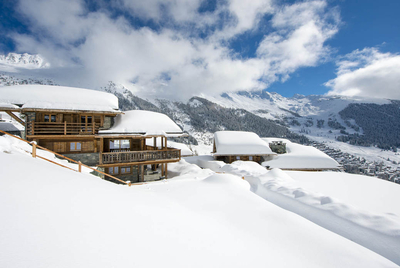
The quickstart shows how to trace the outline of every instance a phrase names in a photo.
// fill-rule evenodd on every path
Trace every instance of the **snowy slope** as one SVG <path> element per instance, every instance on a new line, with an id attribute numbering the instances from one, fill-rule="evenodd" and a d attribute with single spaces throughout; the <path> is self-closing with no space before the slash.
<path id="1" fill-rule="evenodd" d="M 250 183 L 254 192 L 269 201 L 281 207 L 304 217 L 327 229 L 339 234 L 384 256 L 395 262 L 400 264 L 400 227 L 400 216 L 396 207 L 400 196 L 400 186 L 394 184 L 389 198 L 381 199 L 374 199 L 375 202 L 382 202 L 381 207 L 386 207 L 385 212 L 375 208 L 369 208 L 367 203 L 361 209 L 353 199 L 358 199 L 361 203 L 363 199 L 370 198 L 377 192 L 385 191 L 389 187 L 388 182 L 376 179 L 365 187 L 358 178 L 354 179 L 351 174 L 341 173 L 315 172 L 311 182 L 330 174 L 332 188 L 328 191 L 312 191 L 319 188 L 302 188 L 289 174 L 294 174 L 298 177 L 305 178 L 310 173 L 298 172 L 286 173 L 279 169 L 266 170 L 256 163 L 249 161 L 238 161 L 228 164 L 202 156 L 193 158 L 193 162 L 202 166 L 206 166 L 217 172 L 221 172 L 241 176 Z M 349 187 L 350 194 L 356 198 L 348 198 L 349 194 L 340 193 Z M 346 184 L 346 178 L 350 178 L 353 183 Z M 370 195 L 359 193 L 362 191 L 368 191 Z M 348 196 L 342 201 L 339 197 Z M 371 178 L 363 176 L 367 180 L 371 180 Z M 356 181 L 361 182 L 358 186 Z M 315 183 L 321 186 L 322 183 Z"/>
<path id="2" fill-rule="evenodd" d="M 282 209 L 253 194 L 248 183 L 233 175 L 215 175 L 183 161 L 169 166 L 169 170 L 185 174 L 170 180 L 131 187 L 116 185 L 87 174 L 79 174 L 31 157 L 18 149 L 6 139 L 0 137 L 0 158 L 3 168 L 0 172 L 0 212 L 5 221 L 0 222 L 0 266 L 7 267 L 198 267 L 399 267 L 373 252 L 329 231 L 297 215 Z M 23 162 L 24 168 L 19 167 Z"/>

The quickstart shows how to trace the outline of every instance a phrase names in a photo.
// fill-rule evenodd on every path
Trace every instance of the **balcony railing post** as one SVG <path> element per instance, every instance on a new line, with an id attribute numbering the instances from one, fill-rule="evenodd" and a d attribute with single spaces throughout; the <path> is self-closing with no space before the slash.
<path id="1" fill-rule="evenodd" d="M 67 135 L 67 123 L 68 122 L 64 121 L 64 135 Z"/>
<path id="2" fill-rule="evenodd" d="M 36 134 L 34 132 L 35 125 L 35 121 L 33 119 L 32 124 L 32 133 L 31 131 L 32 135 Z"/>
<path id="3" fill-rule="evenodd" d="M 32 143 L 32 157 L 36 158 L 36 151 L 37 147 L 36 146 L 36 142 L 32 142 L 31 145 Z"/>

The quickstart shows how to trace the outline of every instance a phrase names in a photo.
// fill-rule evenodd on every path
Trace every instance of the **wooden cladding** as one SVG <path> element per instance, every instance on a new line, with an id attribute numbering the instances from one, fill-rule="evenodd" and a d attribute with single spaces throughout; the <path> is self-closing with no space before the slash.
<path id="1" fill-rule="evenodd" d="M 123 163 L 129 163 L 145 161 L 171 160 L 180 159 L 180 149 L 170 149 L 168 150 L 156 151 L 152 151 L 120 152 L 102 153 L 101 158 L 102 164 Z"/>
<path id="2" fill-rule="evenodd" d="M 40 145 L 53 151 L 59 153 L 86 153 L 95 152 L 95 141 L 44 141 L 40 141 Z"/>
<path id="3" fill-rule="evenodd" d="M 33 136 L 34 135 L 86 135 L 92 135 L 97 134 L 99 129 L 103 126 L 104 122 L 104 115 L 88 114 L 73 114 L 51 113 L 37 112 L 35 118 L 36 120 L 27 123 L 27 135 Z"/>

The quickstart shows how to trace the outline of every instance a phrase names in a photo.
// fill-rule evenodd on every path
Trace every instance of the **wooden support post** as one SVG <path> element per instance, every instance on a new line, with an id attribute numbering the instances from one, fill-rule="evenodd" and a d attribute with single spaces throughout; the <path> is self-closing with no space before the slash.
<path id="1" fill-rule="evenodd" d="M 169 164 L 165 163 L 165 179 L 169 178 L 168 177 L 168 165 Z"/>
<path id="2" fill-rule="evenodd" d="M 30 122 L 32 123 L 32 131 L 31 135 L 34 135 L 35 130 L 34 132 L 35 126 L 35 121 Z"/>
<path id="3" fill-rule="evenodd" d="M 36 146 L 36 142 L 32 142 L 31 145 L 32 143 L 32 157 L 36 158 L 36 148 L 37 150 Z"/>
<path id="4" fill-rule="evenodd" d="M 164 165 L 166 164 L 162 163 L 161 166 L 161 176 L 165 176 L 164 171 Z"/>
<path id="5" fill-rule="evenodd" d="M 95 132 L 95 124 L 94 117 L 91 119 L 93 120 L 92 123 L 92 133 L 94 136 Z"/>
<path id="6" fill-rule="evenodd" d="M 144 165 L 140 165 L 139 167 L 140 169 L 140 181 L 139 179 L 140 182 L 144 182 Z"/>
<path id="7" fill-rule="evenodd" d="M 161 137 L 161 148 L 163 151 L 164 147 L 164 139 L 165 138 Z"/>
<path id="8" fill-rule="evenodd" d="M 157 148 L 157 144 L 156 137 L 153 138 L 153 142 L 154 150 L 158 149 Z"/>
<path id="9" fill-rule="evenodd" d="M 82 170 L 82 164 L 80 160 L 78 163 L 79 164 L 78 168 L 78 172 L 81 172 Z"/>
<path id="10" fill-rule="evenodd" d="M 6 113 L 19 123 L 23 126 L 25 126 L 25 122 L 20 118 L 14 114 L 10 111 L 5 111 Z"/>
<path id="11" fill-rule="evenodd" d="M 67 135 L 67 123 L 68 122 L 64 121 L 64 135 Z"/>

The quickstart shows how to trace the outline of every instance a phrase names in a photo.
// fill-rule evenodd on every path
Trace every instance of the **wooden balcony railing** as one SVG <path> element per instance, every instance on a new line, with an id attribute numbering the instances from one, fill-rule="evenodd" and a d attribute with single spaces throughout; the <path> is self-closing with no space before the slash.
<path id="1" fill-rule="evenodd" d="M 30 121 L 27 126 L 27 135 L 32 135 L 30 136 L 37 135 L 93 135 L 98 133 L 99 126 L 94 123 L 90 124 L 80 123 L 72 123 L 62 122 L 64 123 L 56 122 L 40 122 Z"/>
<path id="2" fill-rule="evenodd" d="M 137 151 L 121 152 L 101 153 L 100 161 L 101 160 L 101 164 L 126 163 L 138 162 L 149 161 L 174 160 L 179 160 L 181 156 L 181 149 L 167 149 L 169 150 L 151 151 Z"/>

